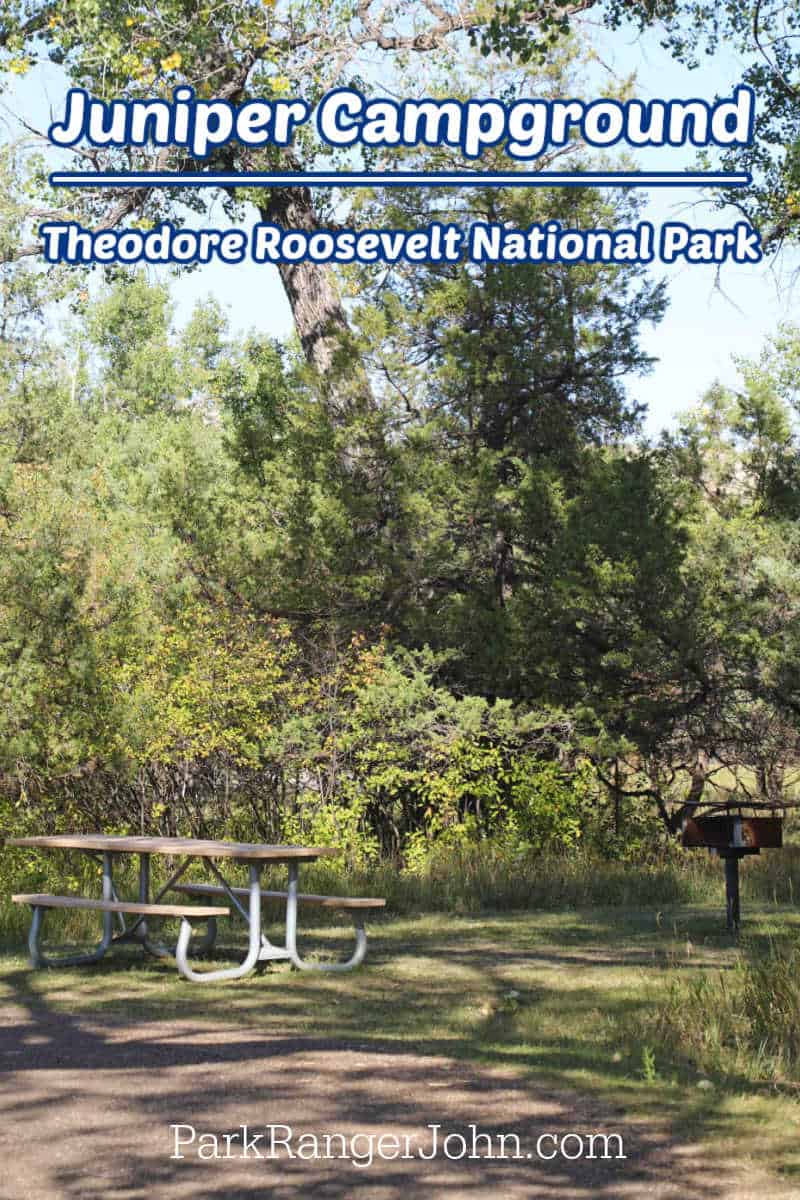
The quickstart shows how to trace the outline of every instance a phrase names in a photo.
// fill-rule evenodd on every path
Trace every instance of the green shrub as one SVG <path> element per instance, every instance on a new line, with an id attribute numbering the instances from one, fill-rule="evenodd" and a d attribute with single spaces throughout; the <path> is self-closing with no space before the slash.
<path id="1" fill-rule="evenodd" d="M 376 862 L 379 852 L 378 840 L 364 822 L 364 802 L 347 804 L 331 802 L 320 805 L 317 794 L 309 793 L 300 797 L 296 808 L 284 816 L 282 823 L 282 841 L 292 844 L 334 846 L 342 852 L 329 862 L 340 871 L 364 870 Z"/>

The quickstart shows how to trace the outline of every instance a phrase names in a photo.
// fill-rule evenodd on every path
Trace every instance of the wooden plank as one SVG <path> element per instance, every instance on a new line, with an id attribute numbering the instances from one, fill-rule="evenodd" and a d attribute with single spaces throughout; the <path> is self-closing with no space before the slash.
<path id="1" fill-rule="evenodd" d="M 47 894 L 18 894 L 11 897 L 14 903 L 51 908 L 80 909 L 169 917 L 174 916 L 213 917 L 229 915 L 230 911 L 227 907 L 200 906 L 101 900 L 76 896 L 62 896 Z"/>
<path id="2" fill-rule="evenodd" d="M 87 834 L 65 834 L 49 836 L 34 836 L 8 839 L 7 845 L 46 849 L 69 849 L 89 851 L 138 854 L 156 853 L 211 858 L 225 858 L 246 861 L 312 861 L 321 857 L 337 855 L 339 851 L 333 847 L 307 847 L 292 845 L 275 845 L 252 843 L 242 843 L 186 838 L 173 838 Z"/>
<path id="3" fill-rule="evenodd" d="M 303 893 L 298 893 L 298 901 L 333 908 L 377 908 L 386 906 L 386 900 L 382 898 L 342 897 Z M 205 896 L 226 895 L 225 889 L 217 885 L 199 884 L 175 884 L 173 890 L 192 895 Z M 286 900 L 288 894 L 283 891 L 260 890 L 262 898 Z M 247 898 L 250 891 L 246 888 L 234 887 L 231 890 L 235 896 Z"/>

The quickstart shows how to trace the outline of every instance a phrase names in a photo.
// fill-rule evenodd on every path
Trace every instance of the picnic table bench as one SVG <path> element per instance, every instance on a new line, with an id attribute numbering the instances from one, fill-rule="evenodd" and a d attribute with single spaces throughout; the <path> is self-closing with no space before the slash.
<path id="1" fill-rule="evenodd" d="M 384 906 L 385 900 L 311 895 L 298 890 L 299 864 L 338 853 L 334 848 L 223 842 L 203 839 L 73 834 L 9 839 L 8 845 L 45 849 L 79 850 L 102 860 L 102 899 L 37 893 L 13 895 L 12 902 L 30 905 L 33 915 L 28 943 L 33 966 L 67 966 L 98 962 L 114 943 L 138 941 L 146 952 L 161 958 L 171 952 L 149 938 L 147 918 L 180 917 L 180 928 L 174 954 L 180 974 L 193 983 L 239 978 L 250 973 L 260 961 L 287 960 L 301 970 L 348 971 L 362 963 L 366 952 L 365 911 Z M 312 963 L 304 960 L 297 950 L 297 904 L 313 903 L 353 912 L 357 945 L 351 957 L 340 963 Z M 195 953 L 212 948 L 216 937 L 217 918 L 231 915 L 229 906 L 160 902 L 169 891 L 202 898 L 225 897 L 248 925 L 248 953 L 237 967 L 198 971 L 189 964 L 194 920 L 206 923 L 206 934 L 194 944 Z M 52 908 L 97 910 L 103 914 L 103 936 L 97 947 L 88 953 L 52 960 L 45 957 L 39 945 L 44 913 Z M 139 898 L 135 901 L 120 900 L 113 883 L 113 859 L 120 854 L 139 856 Z M 285 944 L 273 945 L 262 928 L 261 898 L 285 900 Z M 150 858 L 154 853 L 183 858 L 154 898 L 150 899 Z M 260 876 L 267 863 L 282 863 L 288 867 L 287 891 L 267 891 L 260 888 Z M 202 859 L 219 882 L 215 885 L 177 882 L 193 860 Z M 232 887 L 214 860 L 221 859 L 248 866 L 249 887 Z M 117 916 L 121 930 L 114 936 L 113 917 Z M 136 917 L 127 925 L 125 915 Z"/>
<path id="2" fill-rule="evenodd" d="M 311 904 L 351 913 L 356 931 L 356 947 L 354 953 L 346 962 L 327 966 L 328 970 L 349 970 L 359 965 L 365 957 L 367 946 L 366 931 L 364 925 L 364 914 L 366 910 L 385 907 L 386 901 L 382 898 L 344 897 L 296 892 L 296 904 Z M 175 884 L 175 891 L 193 896 L 208 897 L 229 895 L 232 900 L 236 897 L 245 898 L 249 896 L 248 889 L 233 887 L 229 892 L 221 886 L 202 884 Z M 289 892 L 260 889 L 261 899 L 289 901 Z M 293 960 L 294 964 L 302 969 L 313 969 L 313 965 L 298 958 Z"/>
<path id="3" fill-rule="evenodd" d="M 77 909 L 99 911 L 105 914 L 127 914 L 158 917 L 180 917 L 190 923 L 192 919 L 214 919 L 219 916 L 229 916 L 229 908 L 207 906 L 142 903 L 37 893 L 33 894 L 16 894 L 12 896 L 13 903 L 30 905 L 33 914 L 29 942 L 32 964 L 36 967 L 78 965 L 97 961 L 104 956 L 113 940 L 113 921 L 104 921 L 103 938 L 96 949 L 89 954 L 72 956 L 54 962 L 46 958 L 39 945 L 44 912 L 49 909 Z"/>

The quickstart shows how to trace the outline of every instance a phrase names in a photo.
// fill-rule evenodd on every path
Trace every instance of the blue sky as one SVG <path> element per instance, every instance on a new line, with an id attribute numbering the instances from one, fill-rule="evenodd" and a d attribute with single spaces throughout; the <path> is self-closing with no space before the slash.
<path id="1" fill-rule="evenodd" d="M 698 265 L 658 265 L 656 273 L 667 279 L 670 304 L 666 316 L 657 329 L 644 331 L 642 342 L 647 351 L 659 359 L 651 376 L 631 382 L 629 390 L 649 406 L 648 429 L 653 432 L 670 423 L 675 414 L 688 407 L 715 378 L 731 384 L 736 382 L 735 355 L 756 356 L 779 324 L 797 315 L 797 295 L 792 276 L 800 267 L 800 254 L 793 252 L 758 267 Z M 743 63 L 734 54 L 719 52 L 692 72 L 675 61 L 652 32 L 644 37 L 623 30 L 598 37 L 601 60 L 621 74 L 636 71 L 638 92 L 643 98 L 728 95 L 740 80 Z M 646 216 L 655 223 L 678 219 L 712 228 L 729 226 L 737 219 L 734 213 L 714 211 L 700 192 L 650 191 Z M 690 166 L 693 152 L 668 149 L 636 154 L 641 166 L 677 169 Z"/>
<path id="2" fill-rule="evenodd" d="M 715 379 L 735 383 L 734 355 L 756 355 L 779 323 L 790 319 L 796 307 L 792 276 L 800 265 L 800 256 L 795 251 L 766 266 L 693 266 L 656 264 L 653 272 L 667 279 L 670 305 L 660 326 L 642 331 L 643 347 L 658 360 L 650 377 L 629 380 L 630 393 L 648 406 L 647 428 L 652 434 L 667 425 Z M 728 94 L 740 79 L 741 64 L 731 53 L 718 53 L 693 72 L 681 66 L 659 45 L 658 36 L 621 31 L 596 35 L 600 61 L 594 69 L 600 81 L 608 69 L 622 76 L 636 72 L 638 93 L 645 98 Z M 234 267 L 214 263 L 172 282 L 180 319 L 185 318 L 198 298 L 212 293 L 228 311 L 233 326 L 243 329 L 253 326 L 277 336 L 291 332 L 291 314 L 274 267 L 249 263 Z M 714 212 L 700 193 L 662 189 L 649 192 L 644 217 L 656 223 L 674 219 L 709 227 L 725 227 L 737 219 L 733 213 Z M 17 109 L 34 122 L 45 125 L 49 105 L 57 112 L 63 111 L 64 81 L 59 70 L 38 68 L 4 96 L 6 111 Z M 678 169 L 691 167 L 694 150 L 666 149 L 635 154 L 636 163 L 644 168 Z M 221 227 L 227 223 L 220 205 L 217 216 Z M 11 134 L 14 122 L 5 121 Z"/>

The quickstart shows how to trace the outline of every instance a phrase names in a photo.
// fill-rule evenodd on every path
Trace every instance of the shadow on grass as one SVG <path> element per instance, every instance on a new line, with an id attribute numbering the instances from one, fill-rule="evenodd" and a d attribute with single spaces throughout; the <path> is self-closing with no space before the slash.
<path id="1" fill-rule="evenodd" d="M 308 976 L 279 967 L 235 983 L 200 986 L 183 983 L 170 963 L 146 961 L 129 948 L 93 967 L 40 973 L 13 966 L 0 973 L 6 1011 L 0 1034 L 0 1069 L 14 1078 L 1 1106 L 6 1128 L 45 1126 L 62 1116 L 65 1093 L 93 1122 L 115 1102 L 124 1110 L 119 1178 L 87 1181 L 86 1164 L 65 1165 L 59 1176 L 65 1197 L 118 1198 L 160 1195 L 180 1177 L 194 1198 L 264 1195 L 264 1178 L 233 1184 L 233 1177 L 190 1159 L 180 1164 L 138 1149 L 173 1120 L 207 1129 L 298 1118 L 304 1129 L 425 1127 L 443 1120 L 456 1132 L 481 1113 L 481 1130 L 554 1131 L 609 1128 L 609 1116 L 633 1139 L 634 1151 L 624 1164 L 558 1161 L 537 1174 L 535 1195 L 618 1197 L 621 1180 L 647 1193 L 675 1173 L 675 1142 L 747 1142 L 750 1148 L 767 1136 L 774 1165 L 790 1170 L 795 1138 L 765 1127 L 765 1109 L 741 1105 L 742 1079 L 702 1092 L 685 1080 L 641 1078 L 641 1062 L 619 1051 L 620 1035 L 649 1001 L 647 982 L 678 961 L 691 970 L 730 965 L 732 944 L 708 911 L 664 916 L 614 912 L 375 922 L 366 968 L 349 976 Z M 286 1178 L 270 1182 L 269 1196 L 402 1196 L 517 1194 L 519 1162 L 450 1163 L 434 1194 L 419 1163 L 381 1163 L 380 1190 L 373 1193 L 376 1175 L 347 1167 L 347 1189 L 318 1162 L 280 1164 Z M 681 1194 L 699 1200 L 721 1194 L 719 1175 L 690 1170 Z M 311 930 L 314 947 L 327 954 L 340 946 L 340 931 L 326 927 Z M 776 918 L 769 917 L 749 929 L 751 938 L 768 938 Z M 490 1104 L 493 1096 L 503 1109 L 502 1120 Z"/>

